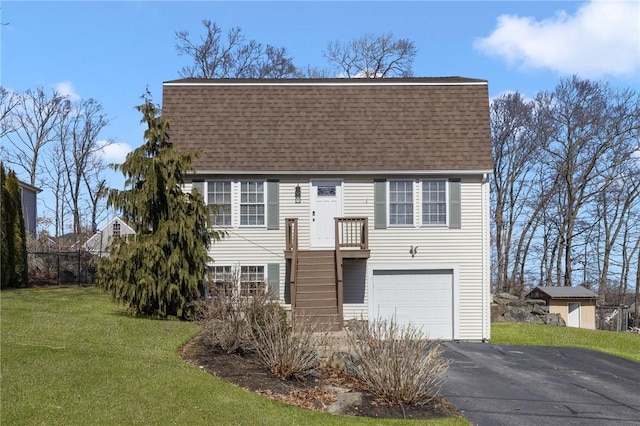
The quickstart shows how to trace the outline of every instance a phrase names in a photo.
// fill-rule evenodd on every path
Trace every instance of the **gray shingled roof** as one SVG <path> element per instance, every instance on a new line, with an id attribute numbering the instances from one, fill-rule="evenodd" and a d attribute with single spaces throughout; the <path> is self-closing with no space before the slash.
<path id="1" fill-rule="evenodd" d="M 598 296 L 592 291 L 580 286 L 576 287 L 571 287 L 561 286 L 555 287 L 552 286 L 548 287 L 536 287 L 541 291 L 547 294 L 552 298 L 594 298 Z"/>
<path id="2" fill-rule="evenodd" d="M 198 172 L 265 173 L 306 172 L 311 173 L 342 172 L 369 173 L 394 171 L 398 173 L 425 172 L 484 172 L 492 170 L 488 90 L 487 81 L 455 77 L 438 78 L 387 79 L 265 80 L 226 80 L 186 79 L 165 82 L 163 88 L 163 114 L 170 118 L 170 139 L 181 149 L 201 152 L 200 157 L 193 163 Z"/>

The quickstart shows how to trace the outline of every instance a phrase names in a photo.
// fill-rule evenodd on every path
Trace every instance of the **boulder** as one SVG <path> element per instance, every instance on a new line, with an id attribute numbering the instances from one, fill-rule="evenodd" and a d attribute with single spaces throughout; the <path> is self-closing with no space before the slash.
<path id="1" fill-rule="evenodd" d="M 335 352 L 328 358 L 327 365 L 345 372 L 346 373 L 353 376 L 357 375 L 357 370 L 361 364 L 361 360 L 355 355 L 351 353 L 347 352 Z"/>
<path id="2" fill-rule="evenodd" d="M 493 302 L 491 306 L 491 322 L 517 322 L 539 324 L 548 324 L 564 326 L 565 324 L 562 318 L 559 314 L 550 314 L 549 309 L 544 300 L 532 299 L 524 299 L 505 293 L 499 293 L 492 298 Z"/>
<path id="3" fill-rule="evenodd" d="M 543 316 L 549 313 L 549 309 L 546 305 L 544 306 L 534 304 L 531 310 L 532 313 L 536 315 Z"/>
<path id="4" fill-rule="evenodd" d="M 548 313 L 544 315 L 544 323 L 550 325 L 562 326 L 566 326 L 566 324 L 561 315 L 557 313 Z"/>
<path id="5" fill-rule="evenodd" d="M 528 323 L 543 324 L 544 320 L 539 316 L 532 313 L 531 310 L 524 307 L 509 307 L 507 311 L 503 316 L 510 322 L 519 322 Z"/>
<path id="6" fill-rule="evenodd" d="M 341 414 L 345 412 L 350 408 L 354 406 L 358 406 L 362 404 L 362 393 L 353 391 L 349 391 L 345 392 L 336 392 L 336 401 L 328 407 L 328 412 L 334 414 Z"/>
<path id="7" fill-rule="evenodd" d="M 515 296 L 505 292 L 504 292 L 494 295 L 494 297 L 497 298 L 509 300 L 517 300 L 521 299 L 517 296 Z"/>

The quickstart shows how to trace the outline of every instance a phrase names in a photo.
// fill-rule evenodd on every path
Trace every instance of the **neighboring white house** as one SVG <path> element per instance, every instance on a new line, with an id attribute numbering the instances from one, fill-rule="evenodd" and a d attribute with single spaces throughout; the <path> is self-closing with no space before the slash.
<path id="1" fill-rule="evenodd" d="M 19 180 L 18 183 L 20 191 L 22 208 L 26 233 L 33 235 L 31 236 L 36 236 L 37 220 L 37 194 L 41 192 L 41 189 Z"/>
<path id="2" fill-rule="evenodd" d="M 125 237 L 131 234 L 135 234 L 135 231 L 120 218 L 118 217 L 114 217 L 100 230 L 92 236 L 85 242 L 84 247 L 91 254 L 103 257 L 108 255 L 107 248 L 108 244 L 112 241 L 114 237 Z"/>
<path id="3" fill-rule="evenodd" d="M 170 139 L 179 149 L 199 153 L 193 164 L 195 172 L 186 178 L 186 190 L 199 189 L 209 204 L 218 206 L 219 214 L 213 218 L 215 225 L 228 231 L 228 237 L 212 245 L 210 272 L 221 276 L 238 269 L 244 289 L 251 291 L 252 283 L 266 281 L 286 307 L 298 315 L 311 315 L 334 329 L 342 326 L 343 320 L 382 317 L 420 326 L 433 338 L 448 340 L 486 340 L 490 338 L 489 281 L 489 175 L 492 169 L 488 88 L 486 80 L 451 77 L 441 78 L 383 79 L 218 80 L 186 79 L 163 83 L 163 114 L 170 119 Z"/>

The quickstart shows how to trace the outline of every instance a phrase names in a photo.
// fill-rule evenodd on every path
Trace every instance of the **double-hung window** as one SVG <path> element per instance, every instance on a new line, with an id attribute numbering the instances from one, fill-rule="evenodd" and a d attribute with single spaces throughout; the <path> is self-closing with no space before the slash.
<path id="1" fill-rule="evenodd" d="M 208 181 L 208 204 L 213 207 L 213 211 L 211 213 L 211 224 L 218 226 L 227 227 L 231 226 L 232 208 L 231 185 L 231 181 Z"/>
<path id="2" fill-rule="evenodd" d="M 412 225 L 414 220 L 413 197 L 413 181 L 401 180 L 399 181 L 389 181 L 389 225 Z"/>
<path id="3" fill-rule="evenodd" d="M 265 265 L 243 265 L 238 268 L 233 268 L 228 265 L 209 265 L 208 270 L 210 279 L 217 289 L 218 295 L 233 296 L 231 295 L 250 296 L 255 295 L 261 289 L 266 289 L 265 282 Z"/>
<path id="4" fill-rule="evenodd" d="M 264 266 L 241 266 L 240 275 L 240 295 L 251 295 L 255 294 L 263 286 L 265 279 Z"/>
<path id="5" fill-rule="evenodd" d="M 422 183 L 422 225 L 447 225 L 447 181 L 443 180 L 424 180 Z"/>
<path id="6" fill-rule="evenodd" d="M 240 198 L 240 225 L 252 226 L 265 224 L 265 184 L 261 181 L 242 181 L 240 184 L 241 191 Z"/>
<path id="7" fill-rule="evenodd" d="M 225 295 L 230 296 L 233 292 L 233 288 L 235 284 L 234 278 L 232 274 L 232 270 L 231 266 L 227 265 L 216 265 L 214 266 L 208 266 L 208 270 L 210 279 L 221 292 Z"/>

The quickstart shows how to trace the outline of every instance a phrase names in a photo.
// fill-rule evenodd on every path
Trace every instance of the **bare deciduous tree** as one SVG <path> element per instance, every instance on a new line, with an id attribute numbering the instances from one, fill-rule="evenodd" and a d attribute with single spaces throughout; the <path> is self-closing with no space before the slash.
<path id="1" fill-rule="evenodd" d="M 338 40 L 329 43 L 322 55 L 345 77 L 381 78 L 390 77 L 409 77 L 413 74 L 412 67 L 417 51 L 414 43 L 407 39 L 397 39 L 390 33 L 379 35 L 368 33 L 360 37 L 347 42 L 342 42 Z"/>
<path id="2" fill-rule="evenodd" d="M 36 184 L 40 156 L 45 146 L 56 140 L 56 129 L 64 121 L 71 110 L 71 102 L 67 97 L 54 90 L 49 97 L 42 86 L 35 90 L 28 90 L 18 96 L 17 104 L 10 112 L 7 120 L 10 128 L 6 135 L 12 149 L 7 154 L 7 161 L 23 169 L 29 176 L 31 186 Z"/>
<path id="3" fill-rule="evenodd" d="M 86 216 L 85 207 L 91 213 L 95 211 L 95 207 L 82 205 L 84 194 L 83 188 L 88 184 L 91 189 L 90 201 L 96 200 L 97 190 L 94 190 L 94 185 L 101 186 L 101 181 L 95 173 L 105 168 L 98 156 L 99 152 L 103 147 L 98 138 L 99 134 L 108 124 L 109 120 L 101 105 L 93 99 L 79 101 L 74 107 L 74 113 L 70 115 L 62 130 L 61 137 L 59 142 L 62 149 L 62 158 L 64 166 L 64 173 L 69 186 L 67 194 L 69 199 L 73 220 L 73 231 L 80 234 L 83 230 L 82 216 Z M 96 178 L 98 182 L 91 182 Z"/>
<path id="4" fill-rule="evenodd" d="M 494 289 L 512 291 L 523 285 L 572 285 L 581 284 L 622 299 L 632 285 L 630 277 L 637 276 L 639 267 L 637 263 L 640 234 L 640 145 L 640 95 L 631 89 L 615 89 L 604 82 L 596 82 L 573 77 L 561 81 L 552 92 L 539 93 L 533 101 L 525 101 L 516 94 L 502 95 L 491 102 L 491 123 L 495 173 L 492 177 L 492 234 L 495 264 Z M 538 269 L 537 280 L 531 273 Z"/>
<path id="5" fill-rule="evenodd" d="M 231 28 L 224 37 L 223 31 L 216 23 L 205 19 L 203 23 L 206 33 L 197 40 L 191 39 L 188 31 L 179 31 L 175 33 L 176 39 L 176 49 L 179 55 L 183 55 L 192 59 L 192 65 L 183 67 L 179 72 L 181 77 L 206 78 L 286 78 L 296 77 L 296 68 L 284 47 L 265 46 L 254 40 L 247 41 L 239 27 Z"/>
<path id="6" fill-rule="evenodd" d="M 583 213 L 589 204 L 594 201 L 602 190 L 601 184 L 608 176 L 617 175 L 621 163 L 637 149 L 637 140 L 639 128 L 637 95 L 628 90 L 615 90 L 605 83 L 583 80 L 575 77 L 561 81 L 551 95 L 551 108 L 548 112 L 548 122 L 554 133 L 543 148 L 549 155 L 548 167 L 555 170 L 560 177 L 561 187 L 555 200 L 558 217 L 561 256 L 557 258 L 558 281 L 567 286 L 573 285 L 573 268 L 577 239 L 586 234 L 594 222 L 585 218 Z"/>
<path id="7" fill-rule="evenodd" d="M 10 114 L 17 104 L 18 98 L 16 94 L 0 86 L 0 138 L 6 135 L 11 130 L 10 121 Z"/>

